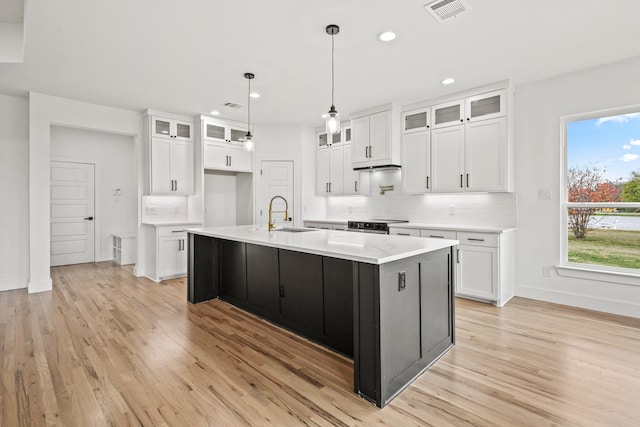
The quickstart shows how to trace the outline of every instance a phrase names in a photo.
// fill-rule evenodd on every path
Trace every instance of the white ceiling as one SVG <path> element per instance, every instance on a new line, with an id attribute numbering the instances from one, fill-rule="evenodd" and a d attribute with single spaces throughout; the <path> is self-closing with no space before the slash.
<path id="1" fill-rule="evenodd" d="M 31 91 L 139 111 L 148 108 L 190 115 L 221 109 L 224 117 L 246 121 L 246 111 L 220 108 L 225 101 L 247 105 L 247 81 L 242 77 L 246 71 L 257 74 L 251 86 L 263 96 L 251 102 L 253 123 L 291 123 L 322 125 L 320 115 L 330 107 L 330 37 L 324 32 L 327 24 L 339 24 L 342 30 L 335 38 L 336 60 L 336 107 L 344 118 L 355 111 L 393 101 L 411 103 L 507 79 L 520 83 L 640 56 L 640 0 L 467 0 L 473 9 L 441 25 L 422 8 L 429 0 L 268 0 L 121 0 L 99 1 L 63 0 L 28 0 L 25 14 L 26 36 L 25 60 L 23 64 L 0 64 L 0 92 L 19 96 Z M 379 31 L 393 29 L 399 34 L 394 42 L 384 44 L 375 38 Z M 446 76 L 455 76 L 457 83 L 444 88 L 439 81 Z M 17 13 L 7 5 L 7 13 Z"/>

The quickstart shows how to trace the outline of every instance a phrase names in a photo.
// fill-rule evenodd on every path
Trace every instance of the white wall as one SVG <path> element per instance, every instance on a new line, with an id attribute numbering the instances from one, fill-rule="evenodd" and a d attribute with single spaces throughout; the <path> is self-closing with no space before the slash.
<path id="1" fill-rule="evenodd" d="M 29 102 L 29 268 L 29 280 L 28 289 L 30 293 L 51 290 L 52 284 L 50 273 L 50 236 L 49 232 L 50 212 L 50 131 L 51 125 L 59 125 L 127 135 L 133 137 L 135 145 L 136 163 L 142 164 L 142 149 L 140 137 L 142 133 L 142 117 L 140 113 L 40 94 L 31 92 Z M 143 189 L 143 168 L 139 167 L 137 179 L 137 189 Z M 138 238 L 138 259 L 143 259 L 144 249 Z M 137 218 L 140 218 L 140 209 L 138 204 Z M 137 200 L 141 200 L 141 194 L 137 194 Z M 139 276 L 145 272 L 136 271 Z M 137 232 L 142 229 L 139 223 Z"/>
<path id="2" fill-rule="evenodd" d="M 579 279 L 559 276 L 542 277 L 543 266 L 556 266 L 560 260 L 560 202 L 559 198 L 561 137 L 560 116 L 640 104 L 640 57 L 632 60 L 574 73 L 519 86 L 516 98 L 516 179 L 519 204 L 518 215 L 518 242 L 516 254 L 516 294 L 522 296 L 626 315 L 640 317 L 640 279 L 638 285 L 620 284 L 596 280 Z M 538 200 L 539 189 L 551 189 L 552 200 Z"/>
<path id="3" fill-rule="evenodd" d="M 314 200 L 313 191 L 315 183 L 315 143 L 313 131 L 307 127 L 296 125 L 256 125 L 253 132 L 256 141 L 255 162 L 256 172 L 254 182 L 254 188 L 259 190 L 259 173 L 261 162 L 265 160 L 281 161 L 292 160 L 294 164 L 294 201 L 293 217 L 295 226 L 302 226 L 302 219 L 303 203 L 310 203 L 309 200 Z M 266 218 L 261 221 L 257 215 L 254 222 L 266 224 Z M 256 203 L 259 203 L 260 195 L 256 194 Z M 266 212 L 266 206 L 261 208 Z"/>
<path id="4" fill-rule="evenodd" d="M 0 190 L 3 200 L 0 218 L 0 291 L 27 287 L 29 272 L 29 219 L 28 215 L 29 207 L 29 156 L 28 99 L 0 95 L 0 128 L 4 131 L 0 132 Z"/>
<path id="5" fill-rule="evenodd" d="M 222 171 L 205 171 L 204 176 L 204 227 L 236 225 L 236 199 L 237 195 L 236 178 L 236 174 Z"/>
<path id="6" fill-rule="evenodd" d="M 57 126 L 51 126 L 51 156 L 52 160 L 75 161 L 95 164 L 95 238 L 96 244 L 95 261 L 104 261 L 112 258 L 111 233 L 134 232 L 137 228 L 137 197 L 138 193 L 136 175 L 137 170 L 134 141 L 132 137 L 109 133 Z M 113 195 L 113 189 L 122 189 L 122 195 Z"/>

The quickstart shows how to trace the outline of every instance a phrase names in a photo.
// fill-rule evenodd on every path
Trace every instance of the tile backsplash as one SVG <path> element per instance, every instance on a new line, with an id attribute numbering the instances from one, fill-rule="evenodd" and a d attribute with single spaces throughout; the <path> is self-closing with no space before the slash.
<path id="1" fill-rule="evenodd" d="M 516 193 L 477 193 L 455 194 L 422 194 L 414 195 L 401 193 L 401 171 L 383 171 L 371 172 L 371 196 L 333 197 L 326 198 L 326 219 L 370 219 L 374 218 L 391 219 L 404 219 L 414 222 L 446 225 L 451 224 L 478 225 L 507 227 L 516 226 L 517 202 Z M 380 195 L 380 186 L 391 186 L 395 187 L 393 191 L 386 191 L 384 195 Z"/>
<path id="2" fill-rule="evenodd" d="M 146 195 L 142 197 L 142 222 L 169 221 L 186 221 L 188 216 L 187 197 L 181 196 L 156 196 Z"/>

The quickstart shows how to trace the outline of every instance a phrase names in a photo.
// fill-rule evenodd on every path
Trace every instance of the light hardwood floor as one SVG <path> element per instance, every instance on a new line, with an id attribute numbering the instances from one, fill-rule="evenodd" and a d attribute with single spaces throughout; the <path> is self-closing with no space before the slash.
<path id="1" fill-rule="evenodd" d="M 456 303 L 457 345 L 382 411 L 353 394 L 352 362 L 218 300 L 196 305 L 187 304 L 185 278 L 159 283 L 133 277 L 129 270 L 109 262 L 52 268 L 54 291 L 29 295 L 24 290 L 0 292 L 0 425 L 121 426 L 331 425 L 438 426 L 487 425 L 640 426 L 640 320 L 516 298 L 503 308 L 459 299 Z"/>

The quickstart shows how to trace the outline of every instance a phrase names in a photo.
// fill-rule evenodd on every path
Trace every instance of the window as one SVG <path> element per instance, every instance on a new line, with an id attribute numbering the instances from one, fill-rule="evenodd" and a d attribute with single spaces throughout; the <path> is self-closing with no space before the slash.
<path id="1" fill-rule="evenodd" d="M 565 153 L 562 217 L 562 240 L 563 266 L 635 275 L 640 274 L 640 105 L 631 109 L 620 109 L 567 117 L 562 118 Z"/>

